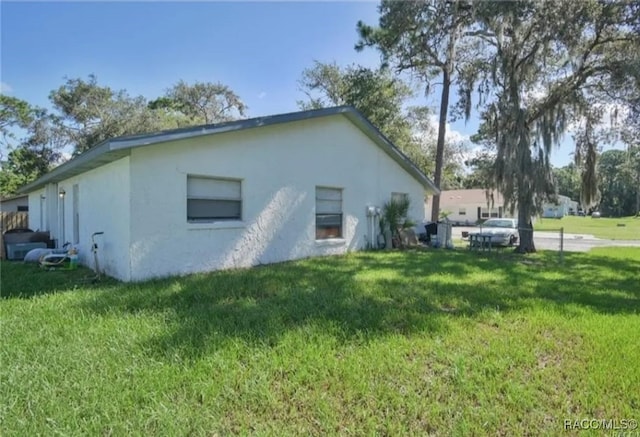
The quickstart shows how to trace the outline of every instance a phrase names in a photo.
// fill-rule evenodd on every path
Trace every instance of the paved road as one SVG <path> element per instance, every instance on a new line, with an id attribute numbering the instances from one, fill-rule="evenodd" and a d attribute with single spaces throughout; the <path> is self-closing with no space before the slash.
<path id="1" fill-rule="evenodd" d="M 570 234 L 564 233 L 564 250 L 582 252 L 587 251 L 594 247 L 611 246 L 627 246 L 640 247 L 640 240 L 615 240 L 601 239 L 597 238 L 592 235 L 582 234 Z M 558 232 L 546 232 L 536 231 L 534 234 L 534 242 L 537 249 L 548 250 L 560 250 L 560 237 Z M 452 235 L 454 239 L 461 238 L 463 231 L 478 231 L 477 227 L 452 227 Z"/>

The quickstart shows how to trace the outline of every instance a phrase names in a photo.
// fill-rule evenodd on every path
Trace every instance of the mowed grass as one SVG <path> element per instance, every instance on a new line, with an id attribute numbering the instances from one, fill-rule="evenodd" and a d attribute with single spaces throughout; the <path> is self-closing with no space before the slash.
<path id="1" fill-rule="evenodd" d="M 640 217 L 609 218 L 605 217 L 601 218 L 597 218 L 574 216 L 567 216 L 560 219 L 549 218 L 543 219 L 538 219 L 534 225 L 534 229 L 538 231 L 557 231 L 562 227 L 565 233 L 580 234 L 587 234 L 592 235 L 598 238 L 622 240 L 640 240 Z"/>
<path id="2" fill-rule="evenodd" d="M 284 435 L 557 435 L 565 432 L 564 420 L 599 419 L 640 419 L 640 249 L 616 248 L 566 254 L 563 266 L 553 252 L 521 257 L 506 253 L 483 256 L 465 251 L 365 253 L 133 284 L 110 282 L 87 286 L 82 280 L 88 271 L 47 272 L 21 263 L 2 263 L 0 413 L 2 435 L 218 435 L 239 434 Z"/>

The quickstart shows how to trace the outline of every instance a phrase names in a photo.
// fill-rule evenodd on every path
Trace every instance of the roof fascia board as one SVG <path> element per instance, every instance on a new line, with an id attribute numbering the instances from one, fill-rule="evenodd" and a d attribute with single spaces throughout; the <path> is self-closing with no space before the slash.
<path id="1" fill-rule="evenodd" d="M 89 163 L 95 159 L 111 151 L 110 142 L 107 141 L 102 143 L 95 147 L 90 149 L 83 153 L 55 168 L 38 179 L 24 186 L 17 190 L 17 193 L 21 194 L 25 194 L 35 190 L 49 183 L 57 182 L 66 178 L 65 172 Z"/>
<path id="2" fill-rule="evenodd" d="M 117 138 L 103 142 L 54 169 L 40 178 L 20 188 L 17 192 L 22 194 L 31 192 L 49 183 L 58 182 L 73 175 L 73 170 L 89 164 L 96 159 L 111 152 L 122 152 L 135 148 L 154 144 L 187 139 L 202 136 L 242 130 L 283 123 L 299 121 L 340 114 L 344 115 L 360 129 L 393 159 L 418 181 L 429 191 L 437 195 L 441 192 L 435 185 L 408 157 L 389 140 L 355 108 L 348 106 L 337 107 L 261 117 L 245 120 L 239 120 L 212 126 L 203 126 L 152 134 Z"/>
<path id="3" fill-rule="evenodd" d="M 160 143 L 182 140 L 201 136 L 231 132 L 272 125 L 289 122 L 301 121 L 330 115 L 334 115 L 354 111 L 351 107 L 345 106 L 340 107 L 326 108 L 315 110 L 261 117 L 224 123 L 219 125 L 195 127 L 177 131 L 132 137 L 117 138 L 110 141 L 112 150 L 126 149 L 150 145 Z"/>

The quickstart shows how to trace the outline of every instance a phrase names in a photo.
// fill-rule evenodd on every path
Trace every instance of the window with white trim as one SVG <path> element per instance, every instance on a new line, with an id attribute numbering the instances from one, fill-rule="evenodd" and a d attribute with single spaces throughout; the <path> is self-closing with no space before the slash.
<path id="1" fill-rule="evenodd" d="M 320 240 L 334 238 L 340 238 L 343 236 L 342 227 L 343 218 L 342 209 L 342 189 L 325 187 L 316 187 L 316 239 Z"/>
<path id="2" fill-rule="evenodd" d="M 499 212 L 497 208 L 487 208 L 483 207 L 481 210 L 481 218 L 498 218 L 499 216 Z"/>
<path id="3" fill-rule="evenodd" d="M 459 208 L 459 213 L 457 214 L 462 215 L 466 215 L 466 208 L 462 207 Z"/>
<path id="4" fill-rule="evenodd" d="M 206 222 L 240 220 L 242 219 L 242 211 L 241 180 L 220 178 L 187 175 L 187 218 L 188 222 Z"/>

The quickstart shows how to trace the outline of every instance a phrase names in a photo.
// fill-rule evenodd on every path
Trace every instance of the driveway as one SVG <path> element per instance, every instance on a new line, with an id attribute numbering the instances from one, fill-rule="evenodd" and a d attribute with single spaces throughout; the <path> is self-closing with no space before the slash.
<path id="1" fill-rule="evenodd" d="M 640 240 L 613 240 L 596 238 L 592 235 L 584 234 L 572 234 L 564 233 L 564 251 L 586 252 L 594 247 L 613 246 L 640 247 Z M 559 232 L 550 232 L 534 231 L 534 242 L 537 249 L 546 250 L 560 250 L 560 237 Z M 462 238 L 462 231 L 470 232 L 477 231 L 478 227 L 452 227 L 452 235 L 454 239 Z"/>

